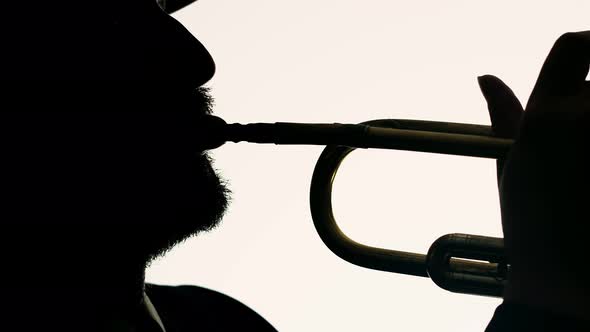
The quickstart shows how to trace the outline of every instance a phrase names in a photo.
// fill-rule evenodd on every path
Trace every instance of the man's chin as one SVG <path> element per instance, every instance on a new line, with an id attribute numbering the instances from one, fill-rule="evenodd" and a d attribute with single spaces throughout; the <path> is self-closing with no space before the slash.
<path id="1" fill-rule="evenodd" d="M 222 180 L 213 168 L 209 156 L 202 152 L 195 160 L 193 177 L 186 181 L 186 186 L 179 187 L 179 192 L 171 195 L 174 199 L 171 205 L 170 214 L 162 220 L 156 220 L 150 224 L 149 230 L 145 230 L 144 239 L 146 243 L 148 262 L 163 255 L 178 244 L 195 235 L 204 231 L 209 231 L 219 225 L 228 205 L 230 197 L 230 192 L 226 185 L 226 181 Z"/>

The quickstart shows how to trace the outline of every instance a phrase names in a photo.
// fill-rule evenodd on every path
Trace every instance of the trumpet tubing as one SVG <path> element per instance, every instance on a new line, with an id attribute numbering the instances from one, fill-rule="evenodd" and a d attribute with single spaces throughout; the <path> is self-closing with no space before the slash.
<path id="1" fill-rule="evenodd" d="M 368 122 L 364 124 L 318 124 L 278 122 L 276 123 L 228 124 L 220 118 L 212 116 L 207 116 L 200 127 L 199 141 L 203 144 L 202 148 L 207 149 L 217 148 L 226 142 L 246 142 L 263 144 L 292 145 L 334 145 L 363 148 L 392 149 L 491 158 L 498 158 L 504 156 L 512 145 L 513 140 L 493 136 L 489 126 L 455 123 L 413 120 L 398 120 L 394 119 L 378 120 L 379 126 L 374 122 Z"/>
<path id="2" fill-rule="evenodd" d="M 367 246 L 350 239 L 338 227 L 332 211 L 332 185 L 341 163 L 348 154 L 357 148 L 393 149 L 498 159 L 506 156 L 514 141 L 510 139 L 494 137 L 490 126 L 430 121 L 389 119 L 367 121 L 361 124 L 324 124 L 282 123 L 228 124 L 218 117 L 208 116 L 200 122 L 196 139 L 202 150 L 217 148 L 229 141 L 234 142 L 269 143 L 281 145 L 326 145 L 316 164 L 311 182 L 310 195 L 310 207 L 315 227 L 320 237 L 329 249 L 344 260 L 363 267 L 379 270 L 430 278 L 440 287 L 455 292 L 499 297 L 502 293 L 510 267 L 505 256 L 502 239 L 468 234 L 447 234 L 435 241 L 426 255 Z"/>

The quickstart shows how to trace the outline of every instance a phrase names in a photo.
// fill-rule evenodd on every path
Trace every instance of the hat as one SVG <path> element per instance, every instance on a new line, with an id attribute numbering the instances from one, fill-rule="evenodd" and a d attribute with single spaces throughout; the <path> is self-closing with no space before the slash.
<path id="1" fill-rule="evenodd" d="M 170 14 L 192 3 L 196 1 L 197 0 L 157 0 L 157 1 L 160 6 L 166 13 Z"/>

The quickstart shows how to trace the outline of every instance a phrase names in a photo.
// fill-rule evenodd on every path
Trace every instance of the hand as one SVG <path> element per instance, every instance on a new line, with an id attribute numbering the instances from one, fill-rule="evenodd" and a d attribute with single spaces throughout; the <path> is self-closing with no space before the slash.
<path id="1" fill-rule="evenodd" d="M 586 158 L 590 145 L 590 82 L 586 81 L 590 60 L 590 31 L 565 34 L 558 39 L 545 61 L 525 111 L 510 89 L 498 78 L 488 75 L 479 78 L 480 87 L 487 101 L 493 130 L 497 136 L 515 138 L 516 142 L 506 159 L 498 161 L 500 200 L 505 244 L 511 267 L 511 272 L 504 296 L 506 300 L 542 307 L 557 312 L 586 318 L 590 308 L 589 266 L 587 259 L 590 254 L 588 241 L 590 194 L 590 165 Z"/>

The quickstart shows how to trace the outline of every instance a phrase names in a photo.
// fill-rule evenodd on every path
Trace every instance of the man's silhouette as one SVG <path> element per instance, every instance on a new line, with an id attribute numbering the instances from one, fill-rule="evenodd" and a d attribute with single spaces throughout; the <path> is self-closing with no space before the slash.
<path id="1" fill-rule="evenodd" d="M 235 325 L 244 330 L 270 331 L 275 330 L 256 313 L 229 297 L 198 287 L 164 287 L 144 284 L 144 269 L 151 260 L 191 235 L 215 226 L 222 216 L 227 203 L 227 190 L 212 168 L 206 155 L 197 149 L 194 128 L 200 117 L 210 112 L 211 99 L 201 86 L 213 76 L 215 65 L 207 50 L 181 25 L 160 8 L 155 0 L 85 0 L 67 1 L 11 2 L 3 5 L 1 29 L 2 57 L 1 81 L 0 148 L 2 155 L 2 174 L 0 178 L 3 264 L 2 280 L 3 326 L 14 325 L 14 331 L 228 331 Z"/>

